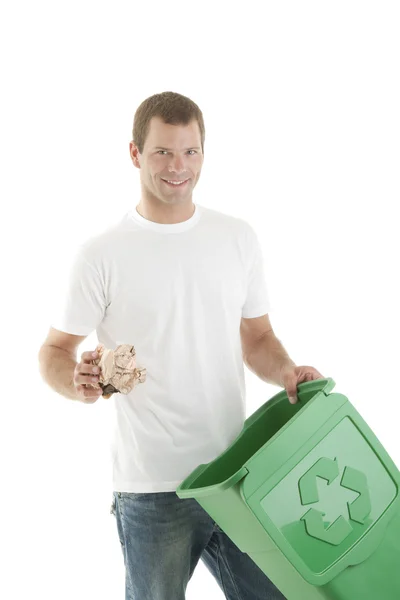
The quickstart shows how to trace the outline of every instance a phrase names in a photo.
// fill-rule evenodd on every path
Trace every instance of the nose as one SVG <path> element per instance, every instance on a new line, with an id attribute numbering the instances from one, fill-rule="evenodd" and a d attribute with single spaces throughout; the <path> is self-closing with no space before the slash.
<path id="1" fill-rule="evenodd" d="M 168 171 L 171 172 L 177 172 L 184 171 L 185 169 L 185 161 L 183 157 L 179 155 L 175 155 L 171 160 L 168 167 Z"/>

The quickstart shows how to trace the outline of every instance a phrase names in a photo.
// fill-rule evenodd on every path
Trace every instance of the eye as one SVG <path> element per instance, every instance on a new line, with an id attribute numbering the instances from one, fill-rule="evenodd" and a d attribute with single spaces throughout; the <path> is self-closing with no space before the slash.
<path id="1" fill-rule="evenodd" d="M 165 150 L 164 150 L 160 150 L 156 152 L 158 153 L 169 152 Z M 197 154 L 197 151 L 196 150 L 192 150 L 192 149 L 187 152 L 195 152 L 193 153 Z"/>

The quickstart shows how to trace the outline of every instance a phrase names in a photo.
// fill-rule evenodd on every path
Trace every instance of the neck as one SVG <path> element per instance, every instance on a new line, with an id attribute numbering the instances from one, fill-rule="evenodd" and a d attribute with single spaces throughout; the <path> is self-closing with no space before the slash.
<path id="1" fill-rule="evenodd" d="M 147 198 L 142 194 L 139 204 L 136 207 L 137 212 L 146 219 L 150 221 L 162 224 L 174 224 L 186 221 L 192 217 L 195 211 L 195 207 L 191 197 L 188 199 L 180 203 L 172 204 L 164 203 L 155 198 L 151 199 Z"/>

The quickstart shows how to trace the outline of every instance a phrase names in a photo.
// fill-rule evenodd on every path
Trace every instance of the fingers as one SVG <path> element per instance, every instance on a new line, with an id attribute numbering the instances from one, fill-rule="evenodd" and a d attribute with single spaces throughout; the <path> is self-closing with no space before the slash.
<path id="1" fill-rule="evenodd" d="M 76 365 L 74 375 L 74 380 L 75 386 L 80 385 L 78 384 L 86 385 L 90 383 L 96 385 L 99 379 L 100 367 L 91 363 L 95 358 L 94 354 L 98 353 L 88 352 L 83 352 L 81 356 L 81 362 Z"/>
<path id="2" fill-rule="evenodd" d="M 95 351 L 86 351 L 81 354 L 81 362 L 76 364 L 74 372 L 74 376 L 73 380 L 75 388 L 81 400 L 86 403 L 93 403 L 97 401 L 100 396 L 102 396 L 102 389 L 98 383 L 99 379 L 100 367 L 92 363 L 98 357 L 98 353 Z"/>
<path id="3" fill-rule="evenodd" d="M 77 366 L 77 371 L 81 374 L 90 374 L 94 376 L 99 374 L 100 370 L 100 367 L 98 366 L 86 363 L 79 363 Z"/>
<path id="4" fill-rule="evenodd" d="M 86 385 L 91 384 L 97 386 L 98 386 L 99 377 L 97 376 L 88 375 L 82 374 L 78 372 L 78 373 L 75 374 L 74 381 L 75 385 Z"/>
<path id="5" fill-rule="evenodd" d="M 95 396 L 97 397 L 102 394 L 102 390 L 100 387 L 96 388 L 93 388 L 88 386 L 84 384 L 77 384 L 75 387 L 81 394 L 87 397 Z"/>
<path id="6" fill-rule="evenodd" d="M 96 358 L 98 358 L 98 353 L 95 351 L 86 351 L 81 354 L 81 362 L 90 363 Z"/>
<path id="7" fill-rule="evenodd" d="M 97 389 L 85 386 L 86 385 L 76 385 L 76 389 L 79 394 L 88 402 L 95 402 L 101 395 L 102 397 L 102 389 L 100 388 Z"/>
<path id="8" fill-rule="evenodd" d="M 90 365 L 86 363 L 80 363 L 76 365 L 74 376 L 74 380 L 76 384 L 86 384 L 90 383 L 94 384 L 98 383 L 100 370 L 98 366 Z"/>

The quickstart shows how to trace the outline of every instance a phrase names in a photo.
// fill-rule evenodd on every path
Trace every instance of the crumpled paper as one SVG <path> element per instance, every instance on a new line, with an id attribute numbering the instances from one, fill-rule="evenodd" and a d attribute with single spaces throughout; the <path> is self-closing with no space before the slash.
<path id="1" fill-rule="evenodd" d="M 107 399 L 111 397 L 114 393 L 120 393 L 127 394 L 139 383 L 143 383 L 146 379 L 146 368 L 140 368 L 136 367 L 136 353 L 133 345 L 125 344 L 121 344 L 114 350 L 108 349 L 102 344 L 98 344 L 96 350 L 98 353 L 98 358 L 92 360 L 91 363 L 100 367 L 98 384 L 103 390 L 102 396 Z M 90 385 L 97 387 L 95 383 Z"/>

